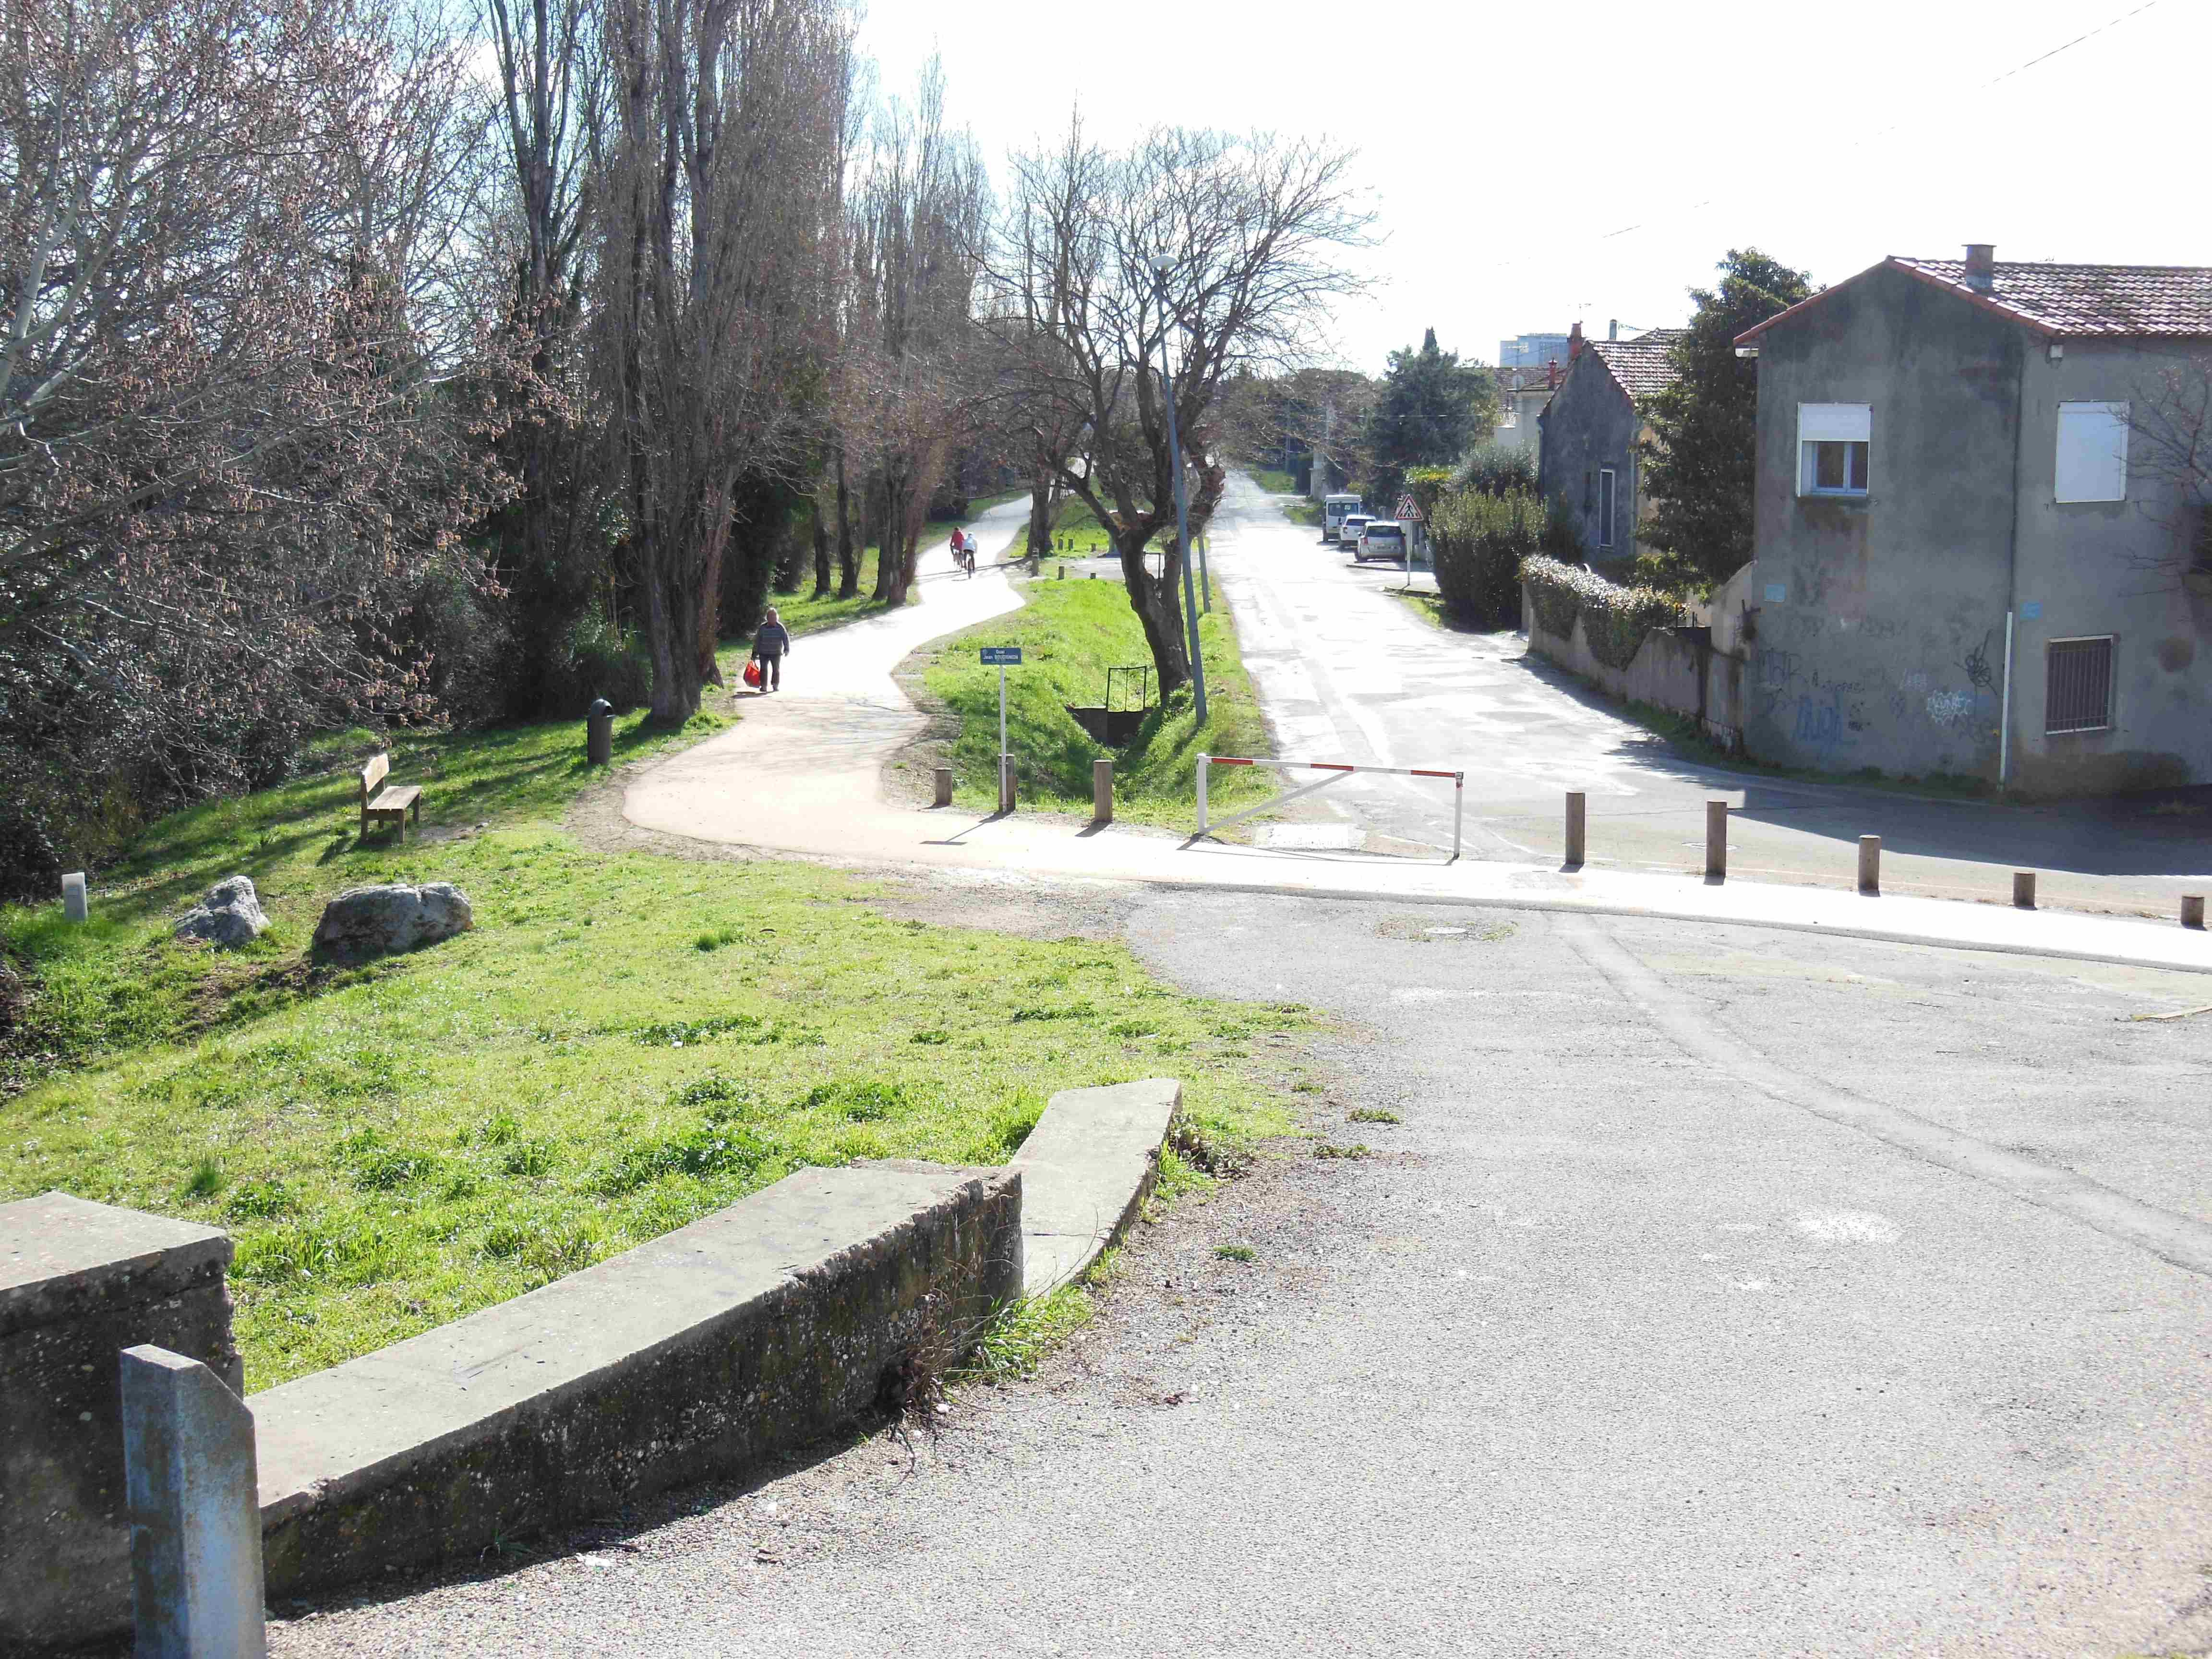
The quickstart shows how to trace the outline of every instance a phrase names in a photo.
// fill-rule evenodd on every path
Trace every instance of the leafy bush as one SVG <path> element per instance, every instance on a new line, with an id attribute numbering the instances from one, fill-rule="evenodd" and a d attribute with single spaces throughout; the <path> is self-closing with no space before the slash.
<path id="1" fill-rule="evenodd" d="M 1429 525 L 1438 587 L 1448 610 L 1459 621 L 1478 626 L 1510 626 L 1518 619 L 1518 572 L 1523 560 L 1538 552 L 1544 526 L 1544 511 L 1537 497 L 1526 492 L 1497 496 L 1462 489 L 1439 498 Z"/>
<path id="2" fill-rule="evenodd" d="M 652 661 L 637 631 L 617 627 L 602 607 L 595 605 L 583 611 L 556 644 L 556 661 L 545 672 L 543 714 L 562 719 L 583 716 L 593 699 L 603 696 L 620 713 L 644 705 L 651 697 Z"/>
<path id="3" fill-rule="evenodd" d="M 1565 639 L 1571 635 L 1577 615 L 1582 618 L 1586 640 L 1594 656 L 1607 667 L 1624 670 L 1633 659 L 1647 635 L 1655 629 L 1676 625 L 1683 619 L 1680 604 L 1672 597 L 1650 586 L 1620 586 L 1589 571 L 1540 554 L 1524 559 L 1520 572 L 1544 630 Z"/>
<path id="4" fill-rule="evenodd" d="M 1462 462 L 1450 480 L 1453 489 L 1495 496 L 1535 494 L 1538 489 L 1537 460 L 1534 453 L 1516 446 L 1492 442 L 1476 447 Z"/>

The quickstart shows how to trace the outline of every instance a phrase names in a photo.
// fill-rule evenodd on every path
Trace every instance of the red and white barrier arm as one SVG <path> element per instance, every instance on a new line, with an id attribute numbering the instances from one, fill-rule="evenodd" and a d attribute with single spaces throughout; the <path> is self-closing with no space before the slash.
<path id="1" fill-rule="evenodd" d="M 1344 776 L 1363 773 L 1453 780 L 1455 789 L 1455 831 L 1450 862 L 1460 857 L 1463 826 L 1464 771 L 1432 769 L 1406 769 L 1339 763 L 1298 762 L 1256 757 L 1218 757 L 1201 753 L 1196 757 L 1197 833 L 1200 836 L 1343 780 Z M 1211 765 L 1261 767 L 1284 771 L 1297 769 L 1320 771 L 1329 775 L 1219 820 L 1210 819 L 1208 802 L 1208 769 Z"/>

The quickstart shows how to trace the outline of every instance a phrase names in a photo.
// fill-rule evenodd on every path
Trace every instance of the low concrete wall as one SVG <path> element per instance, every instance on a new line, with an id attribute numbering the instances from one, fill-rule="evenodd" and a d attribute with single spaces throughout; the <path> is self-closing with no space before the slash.
<path id="1" fill-rule="evenodd" d="M 1008 1167 L 1024 1176 L 1024 1295 L 1044 1295 L 1082 1274 L 1127 1229 L 1156 1183 L 1160 1149 L 1182 1100 L 1182 1085 L 1175 1079 L 1158 1079 L 1125 1084 L 1065 1091 L 1055 1094 Z"/>
<path id="2" fill-rule="evenodd" d="M 1704 626 L 1656 629 L 1648 634 L 1625 670 L 1603 664 L 1590 649 L 1579 613 L 1568 639 L 1547 631 L 1524 585 L 1522 611 L 1530 650 L 1587 680 L 1614 698 L 1644 702 L 1697 720 L 1708 736 L 1731 748 L 1742 747 L 1744 660 L 1712 648 L 1712 629 Z"/>
<path id="3" fill-rule="evenodd" d="M 255 1396 L 266 1573 L 271 1596 L 476 1556 L 496 1538 L 588 1517 L 668 1486 L 753 1465 L 775 1450 L 829 1433 L 869 1409 L 893 1370 L 916 1351 L 942 1366 L 966 1350 L 984 1322 L 1024 1286 L 1021 1173 L 894 1162 L 802 1172 L 708 1218 L 543 1288 L 388 1348 Z"/>
<path id="4" fill-rule="evenodd" d="M 88 1201 L 57 1192 L 0 1206 L 0 1652 L 15 1653 L 126 1632 L 131 1611 L 130 1534 L 126 1518 L 119 1359 L 122 1350 L 150 1342 L 206 1364 L 235 1390 L 242 1381 L 226 1282 L 233 1243 L 216 1230 Z"/>

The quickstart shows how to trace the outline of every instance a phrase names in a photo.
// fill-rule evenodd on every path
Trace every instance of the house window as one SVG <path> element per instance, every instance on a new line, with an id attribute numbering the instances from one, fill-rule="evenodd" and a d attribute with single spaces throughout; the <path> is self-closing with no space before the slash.
<path id="1" fill-rule="evenodd" d="M 2126 402 L 2062 402 L 2058 406 L 2055 498 L 2060 502 L 2117 501 L 2125 499 L 2130 406 Z"/>
<path id="2" fill-rule="evenodd" d="M 2111 697 L 2113 640 L 2112 636 L 2053 641 L 2047 647 L 2045 732 L 2051 734 L 2106 730 L 2111 726 Z"/>
<path id="3" fill-rule="evenodd" d="M 1869 488 L 1870 405 L 1863 404 L 1799 404 L 1800 495 L 1864 495 Z"/>
<path id="4" fill-rule="evenodd" d="M 1612 469 L 1602 469 L 1599 475 L 1599 526 L 1600 545 L 1601 549 L 1611 549 L 1615 544 L 1616 472 Z"/>

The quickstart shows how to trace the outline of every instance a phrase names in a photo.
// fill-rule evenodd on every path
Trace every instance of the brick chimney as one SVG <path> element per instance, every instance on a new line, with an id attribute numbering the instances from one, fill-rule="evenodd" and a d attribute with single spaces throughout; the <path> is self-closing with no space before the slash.
<path id="1" fill-rule="evenodd" d="M 1571 363 L 1581 355 L 1584 343 L 1581 323 L 1577 319 L 1571 326 L 1568 343 L 1569 358 Z"/>
<path id="2" fill-rule="evenodd" d="M 1559 382 L 1560 373 L 1559 361 L 1555 356 L 1547 361 L 1547 390 L 1556 390 Z"/>
<path id="3" fill-rule="evenodd" d="M 1966 285 L 1980 294 L 1990 294 L 1994 288 L 1994 246 L 1987 244 L 1970 244 L 1966 246 L 1964 279 Z"/>

